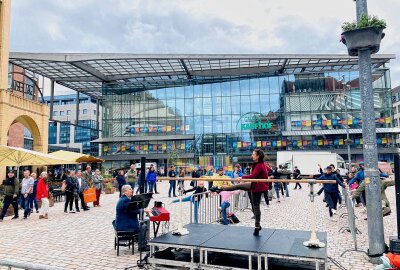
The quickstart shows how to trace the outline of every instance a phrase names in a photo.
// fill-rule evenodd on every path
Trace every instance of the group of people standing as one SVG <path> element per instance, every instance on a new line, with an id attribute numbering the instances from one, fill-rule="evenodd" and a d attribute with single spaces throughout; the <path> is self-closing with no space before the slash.
<path id="1" fill-rule="evenodd" d="M 68 205 L 70 213 L 81 212 L 78 203 L 79 199 L 81 202 L 81 208 L 85 211 L 91 210 L 85 201 L 84 192 L 90 188 L 95 188 L 96 192 L 96 199 L 93 203 L 93 207 L 100 207 L 100 199 L 102 187 L 103 178 L 101 174 L 100 170 L 96 169 L 94 174 L 92 174 L 91 167 L 87 166 L 85 171 L 78 170 L 75 174 L 75 170 L 70 170 L 64 184 L 66 200 L 65 199 L 64 213 L 68 213 Z M 75 210 L 73 210 L 73 203 L 75 203 Z"/>
<path id="2" fill-rule="evenodd" d="M 24 210 L 23 215 L 24 220 L 28 218 L 33 211 L 33 207 L 34 205 L 37 213 L 41 212 L 38 219 L 48 219 L 49 205 L 49 194 L 48 177 L 47 172 L 42 172 L 37 180 L 36 172 L 31 174 L 29 170 L 25 170 L 23 173 L 24 177 L 21 182 L 16 178 L 13 170 L 9 170 L 6 178 L 3 182 L 4 188 L 4 194 L 3 207 L 0 216 L 0 221 L 3 221 L 9 207 L 12 206 L 14 210 L 14 215 L 12 219 L 14 220 L 19 218 L 19 205 Z M 41 203 L 40 212 L 38 205 L 39 200 Z"/>

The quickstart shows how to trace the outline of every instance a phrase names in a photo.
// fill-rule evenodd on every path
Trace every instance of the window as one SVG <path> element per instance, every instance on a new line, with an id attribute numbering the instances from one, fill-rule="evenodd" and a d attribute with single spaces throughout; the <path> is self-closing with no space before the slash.
<path id="1" fill-rule="evenodd" d="M 88 111 L 86 110 L 88 109 L 83 109 L 82 112 L 83 115 L 86 115 Z"/>
<path id="2" fill-rule="evenodd" d="M 53 122 L 51 122 L 50 121 L 49 126 L 48 143 L 51 144 L 56 144 L 57 142 L 57 123 Z"/>
<path id="3" fill-rule="evenodd" d="M 67 143 L 65 144 L 70 143 L 70 125 L 67 123 L 60 123 L 60 135 L 59 142 L 60 144 Z"/>
<path id="4" fill-rule="evenodd" d="M 54 111 L 53 114 L 53 116 L 58 116 L 59 114 L 59 112 L 58 111 Z"/>
<path id="5" fill-rule="evenodd" d="M 93 110 L 93 115 L 96 115 L 96 110 Z"/>
<path id="6" fill-rule="evenodd" d="M 60 111 L 60 116 L 64 116 L 64 111 Z"/>
<path id="7" fill-rule="evenodd" d="M 67 115 L 71 115 L 71 110 L 67 110 L 66 116 Z"/>

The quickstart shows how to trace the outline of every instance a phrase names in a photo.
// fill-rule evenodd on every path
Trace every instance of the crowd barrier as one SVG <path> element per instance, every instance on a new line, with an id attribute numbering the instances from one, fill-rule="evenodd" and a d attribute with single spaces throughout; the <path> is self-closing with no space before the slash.
<path id="1" fill-rule="evenodd" d="M 208 224 L 217 222 L 220 220 L 221 216 L 219 209 L 221 202 L 220 195 L 216 194 L 217 193 L 203 192 L 205 193 L 193 194 L 191 198 L 192 203 L 190 205 L 190 223 L 197 223 Z M 251 209 L 250 201 L 248 196 L 248 192 L 244 191 L 240 191 L 240 193 L 231 195 L 230 201 L 230 205 L 227 209 L 227 213 L 236 213 L 239 211 L 243 211 L 247 209 Z"/>

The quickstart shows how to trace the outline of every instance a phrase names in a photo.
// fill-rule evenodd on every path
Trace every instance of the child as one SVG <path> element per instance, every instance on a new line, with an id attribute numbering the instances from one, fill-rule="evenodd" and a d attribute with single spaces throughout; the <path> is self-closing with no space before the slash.
<path id="1" fill-rule="evenodd" d="M 195 196 L 192 195 L 203 193 L 207 191 L 208 190 L 204 187 L 204 183 L 203 181 L 199 181 L 197 186 L 195 186 L 191 189 L 182 192 L 185 194 L 193 191 L 195 192 L 191 195 L 182 198 L 182 202 L 185 202 L 192 201 L 192 202 L 194 206 L 194 223 L 198 223 L 198 209 L 201 198 L 201 195 Z M 179 202 L 179 199 L 176 199 L 171 202 L 171 203 L 175 203 Z"/>
<path id="2" fill-rule="evenodd" d="M 228 225 L 229 223 L 227 217 L 227 208 L 229 208 L 231 199 L 231 195 L 240 193 L 240 190 L 235 190 L 237 191 L 224 191 L 220 192 L 221 200 L 221 205 L 220 207 L 222 216 L 223 224 L 224 225 Z M 225 187 L 226 187 L 226 185 L 222 186 Z"/>

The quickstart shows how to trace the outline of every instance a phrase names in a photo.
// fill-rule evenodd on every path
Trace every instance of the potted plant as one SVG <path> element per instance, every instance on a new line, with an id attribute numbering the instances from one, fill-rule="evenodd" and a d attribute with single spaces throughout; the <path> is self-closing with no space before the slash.
<path id="1" fill-rule="evenodd" d="M 382 20 L 375 16 L 370 16 L 363 14 L 359 22 L 347 22 L 343 23 L 342 28 L 343 32 L 341 36 L 341 42 L 347 46 L 349 56 L 358 56 L 358 49 L 370 49 L 372 54 L 376 53 L 379 51 L 381 40 L 385 35 L 382 30 L 386 28 L 386 22 Z"/>
<path id="2" fill-rule="evenodd" d="M 108 183 L 106 183 L 105 186 L 105 194 L 113 194 L 115 190 L 115 188 L 114 188 L 112 183 L 110 182 Z"/>

